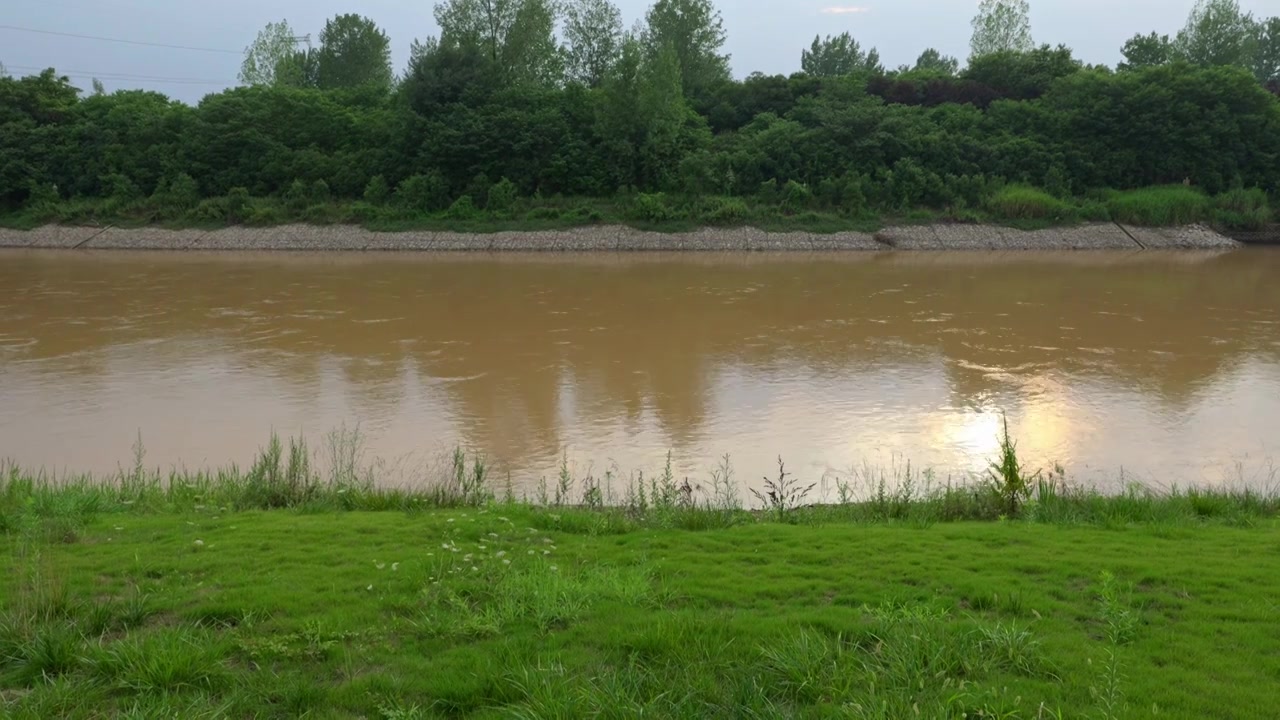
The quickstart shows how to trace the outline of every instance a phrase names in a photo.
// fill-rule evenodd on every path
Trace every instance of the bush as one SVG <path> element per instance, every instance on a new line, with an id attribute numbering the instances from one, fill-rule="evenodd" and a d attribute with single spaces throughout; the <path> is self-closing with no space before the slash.
<path id="1" fill-rule="evenodd" d="M 295 179 L 286 190 L 283 196 L 285 206 L 292 211 L 297 212 L 304 210 L 310 204 L 308 188 L 302 180 Z"/>
<path id="2" fill-rule="evenodd" d="M 152 200 L 165 207 L 181 210 L 189 210 L 199 205 L 201 201 L 201 197 L 198 185 L 194 179 L 186 173 L 179 173 L 175 175 L 162 178 L 152 196 Z"/>
<path id="3" fill-rule="evenodd" d="M 226 198 L 226 218 L 229 222 L 236 223 L 241 222 L 247 217 L 250 203 L 250 196 L 248 190 L 243 187 L 235 187 L 230 190 Z"/>
<path id="4" fill-rule="evenodd" d="M 1211 206 L 1210 199 L 1198 191 L 1185 185 L 1153 187 L 1112 194 L 1107 203 L 1111 217 L 1115 222 L 1146 226 L 1160 226 L 1183 225 L 1203 221 L 1208 217 Z"/>
<path id="5" fill-rule="evenodd" d="M 702 221 L 712 225 L 738 225 L 746 222 L 750 213 L 749 208 L 743 200 L 737 198 L 715 197 L 704 200 L 700 209 L 699 214 Z"/>
<path id="6" fill-rule="evenodd" d="M 1039 189 L 1023 185 L 1011 185 L 1003 188 L 987 201 L 987 209 L 1000 218 L 1013 220 L 1026 219 L 1047 220 L 1061 220 L 1071 218 L 1075 213 L 1074 207 Z"/>
<path id="7" fill-rule="evenodd" d="M 375 175 L 367 184 L 363 194 L 363 198 L 366 203 L 377 206 L 384 205 L 390 197 L 390 189 L 385 179 L 382 175 Z"/>
<path id="8" fill-rule="evenodd" d="M 1215 222 L 1226 227 L 1236 229 L 1259 229 L 1268 223 L 1272 217 L 1266 193 L 1258 188 L 1243 189 L 1237 188 L 1220 195 L 1213 199 Z"/>
<path id="9" fill-rule="evenodd" d="M 102 177 L 101 180 L 105 196 L 111 200 L 121 203 L 133 202 L 142 198 L 143 194 L 137 185 L 128 177 L 119 173 L 112 173 Z"/>
<path id="10" fill-rule="evenodd" d="M 281 210 L 279 206 L 272 204 L 265 204 L 252 209 L 245 221 L 245 224 L 255 226 L 270 226 L 279 224 L 285 221 L 285 215 Z"/>
<path id="11" fill-rule="evenodd" d="M 638 193 L 632 204 L 631 210 L 634 217 L 647 222 L 658 223 L 668 221 L 674 217 L 674 213 L 667 204 L 665 195 L 661 193 Z"/>
<path id="12" fill-rule="evenodd" d="M 813 195 L 808 186 L 790 179 L 782 189 L 782 207 L 785 213 L 793 213 L 807 209 L 813 204 Z"/>
<path id="13" fill-rule="evenodd" d="M 561 213 L 559 209 L 552 207 L 538 207 L 530 211 L 527 215 L 527 219 L 540 220 L 557 220 L 561 218 Z"/>
<path id="14" fill-rule="evenodd" d="M 227 197 L 215 197 L 206 199 L 199 203 L 190 214 L 191 219 L 198 222 L 225 223 L 229 218 Z"/>
<path id="15" fill-rule="evenodd" d="M 60 199 L 56 186 L 51 183 L 43 183 L 33 182 L 30 186 L 28 197 L 26 201 L 26 206 L 30 208 L 35 208 L 47 205 L 56 204 Z"/>
<path id="16" fill-rule="evenodd" d="M 490 211 L 503 212 L 510 210 L 514 205 L 518 196 L 517 187 L 508 179 L 504 177 L 489 189 L 487 207 Z"/>
<path id="17" fill-rule="evenodd" d="M 470 195 L 463 195 L 456 200 L 447 210 L 446 215 L 449 219 L 462 220 L 474 219 L 479 213 Z"/>
<path id="18" fill-rule="evenodd" d="M 309 199 L 312 204 L 328 203 L 331 198 L 331 191 L 327 181 L 320 179 L 313 182 L 310 187 Z"/>
<path id="19" fill-rule="evenodd" d="M 435 212 L 448 207 L 450 203 L 450 194 L 448 184 L 438 172 L 434 171 L 425 175 L 419 174 L 408 177 L 399 184 L 394 195 L 395 203 L 403 208 L 421 211 Z"/>

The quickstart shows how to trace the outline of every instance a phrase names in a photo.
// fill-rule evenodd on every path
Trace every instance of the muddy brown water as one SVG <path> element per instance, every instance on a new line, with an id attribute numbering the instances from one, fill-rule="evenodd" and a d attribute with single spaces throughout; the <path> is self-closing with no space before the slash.
<path id="1" fill-rule="evenodd" d="M 523 485 L 554 475 L 563 456 L 578 474 L 656 472 L 670 449 L 677 473 L 701 480 L 721 455 L 729 454 L 741 483 L 756 486 L 781 454 L 798 478 L 831 480 L 852 470 L 932 467 L 939 479 L 979 471 L 993 454 L 1002 411 L 1029 466 L 1061 465 L 1078 481 L 1115 487 L 1121 478 L 1156 485 L 1271 483 L 1280 453 L 1280 250 L 1250 249 L 1224 253 L 896 253 L 829 255 L 515 255 L 88 253 L 13 251 L 0 253 L 0 457 L 60 472 L 109 471 L 130 463 L 130 448 L 140 434 L 149 465 L 198 467 L 247 462 L 273 430 L 318 440 L 335 427 L 360 425 L 367 457 L 385 459 L 387 482 L 410 482 L 431 460 L 457 443 L 484 451 L 501 475 Z"/>

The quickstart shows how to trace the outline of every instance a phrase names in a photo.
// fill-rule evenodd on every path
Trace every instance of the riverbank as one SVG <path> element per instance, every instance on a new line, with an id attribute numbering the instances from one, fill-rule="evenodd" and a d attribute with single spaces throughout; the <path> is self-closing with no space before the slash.
<path id="1" fill-rule="evenodd" d="M 464 251 L 495 252 L 518 251 L 796 251 L 1166 249 L 1233 249 L 1243 244 L 1202 225 L 1153 228 L 1107 222 L 1027 231 L 995 225 L 944 224 L 891 226 L 875 232 L 769 232 L 753 228 L 706 228 L 689 232 L 652 232 L 619 225 L 601 225 L 559 230 L 507 231 L 488 233 L 407 231 L 380 232 L 353 225 L 315 225 L 293 224 L 270 227 L 235 226 L 211 230 L 140 227 L 46 225 L 29 230 L 0 229 L 0 247 L 54 249 L 250 250 L 370 251 Z"/>
<path id="2" fill-rule="evenodd" d="M 547 718 L 596 716 L 685 718 L 798 717 L 1128 717 L 1153 711 L 1166 718 L 1265 718 L 1273 712 L 1275 597 L 1280 596 L 1280 556 L 1260 550 L 1280 544 L 1275 511 L 1224 493 L 1162 500 L 1140 495 L 1096 501 L 1110 521 L 1034 520 L 1057 501 L 1046 497 L 1019 521 L 938 523 L 926 504 L 886 500 L 884 516 L 864 514 L 867 504 L 755 514 L 658 495 L 642 509 L 545 506 L 455 495 L 434 497 L 368 492 L 357 486 L 302 496 L 225 494 L 196 477 L 174 477 L 164 486 L 125 472 L 112 486 L 46 486 L 17 471 L 0 480 L 0 556 L 10 563 L 0 583 L 0 714 L 12 718 L 91 717 Z"/>

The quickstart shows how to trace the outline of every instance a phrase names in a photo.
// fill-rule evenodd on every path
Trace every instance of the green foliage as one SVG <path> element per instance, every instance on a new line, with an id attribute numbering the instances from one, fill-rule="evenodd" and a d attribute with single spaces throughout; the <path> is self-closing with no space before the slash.
<path id="1" fill-rule="evenodd" d="M 444 209 L 449 206 L 451 199 L 447 182 L 437 171 L 423 175 L 413 175 L 403 180 L 397 187 L 394 198 L 396 204 L 402 208 L 421 211 L 436 211 Z"/>
<path id="2" fill-rule="evenodd" d="M 1025 52 L 1031 50 L 1033 46 L 1030 24 L 1030 6 L 1028 0 L 980 0 L 978 14 L 972 19 L 971 61 L 982 56 L 1002 52 Z"/>
<path id="3" fill-rule="evenodd" d="M 518 191 L 514 183 L 504 177 L 488 190 L 486 208 L 494 212 L 505 212 L 511 210 L 518 197 Z"/>
<path id="4" fill-rule="evenodd" d="M 1117 222 L 1146 226 L 1184 225 L 1203 221 L 1208 218 L 1212 204 L 1211 199 L 1193 188 L 1182 186 L 1162 186 L 1113 194 L 1106 203 L 1111 217 Z"/>
<path id="5" fill-rule="evenodd" d="M 376 175 L 369 180 L 362 195 L 365 202 L 375 206 L 381 206 L 387 204 L 391 197 L 391 191 L 385 179 L 382 175 Z"/>
<path id="6" fill-rule="evenodd" d="M 662 223 L 674 218 L 675 214 L 667 203 L 666 196 L 662 193 L 639 193 L 632 202 L 631 212 L 632 216 L 639 220 L 651 223 Z"/>
<path id="7" fill-rule="evenodd" d="M 366 85 L 384 89 L 389 88 L 392 80 L 390 42 L 388 36 L 370 19 L 354 14 L 342 14 L 329 20 L 319 34 L 320 46 L 316 60 L 316 75 L 319 87 L 325 89 L 354 88 Z"/>
<path id="8" fill-rule="evenodd" d="M 795 213 L 809 208 L 812 204 L 814 198 L 813 194 L 807 186 L 790 179 L 783 187 L 781 191 L 781 205 L 785 213 Z"/>
<path id="9" fill-rule="evenodd" d="M 699 220 L 710 225 L 732 226 L 745 224 L 750 216 L 750 211 L 746 203 L 742 199 L 723 197 L 711 197 L 703 200 L 698 215 Z"/>
<path id="10" fill-rule="evenodd" d="M 1214 198 L 1214 219 L 1216 223 L 1226 227 L 1255 230 L 1261 228 L 1271 221 L 1272 213 L 1269 206 L 1267 194 L 1259 188 L 1235 188 Z"/>
<path id="11" fill-rule="evenodd" d="M 801 64 L 801 72 L 816 77 L 839 77 L 859 73 L 874 73 L 883 72 L 878 51 L 874 48 L 864 52 L 859 43 L 846 31 L 838 36 L 828 36 L 824 39 L 816 37 L 809 49 L 802 51 Z"/>
<path id="12" fill-rule="evenodd" d="M 1026 185 L 1010 185 L 999 190 L 986 201 L 987 208 L 997 217 L 1012 220 L 1024 220 L 1065 219 L 1073 215 L 1074 209 L 1071 205 L 1044 191 Z"/>
<path id="13" fill-rule="evenodd" d="M 462 195 L 450 205 L 445 214 L 447 218 L 455 220 L 470 220 L 479 216 L 480 212 L 473 201 L 471 195 Z"/>
<path id="14" fill-rule="evenodd" d="M 189 210 L 199 205 L 201 198 L 200 190 L 195 180 L 188 174 L 183 171 L 174 175 L 164 177 L 157 186 L 152 198 L 155 202 L 167 208 L 174 208 L 181 211 Z"/>
<path id="15" fill-rule="evenodd" d="M 225 208 L 226 218 L 229 222 L 236 223 L 241 222 L 247 218 L 250 205 L 250 195 L 248 190 L 243 187 L 233 187 L 228 193 L 226 197 Z"/>

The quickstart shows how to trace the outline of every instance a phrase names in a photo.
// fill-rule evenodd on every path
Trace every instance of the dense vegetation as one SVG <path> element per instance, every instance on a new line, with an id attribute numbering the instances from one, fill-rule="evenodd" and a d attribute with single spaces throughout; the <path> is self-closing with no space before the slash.
<path id="1" fill-rule="evenodd" d="M 973 54 L 965 65 L 927 48 L 914 66 L 890 69 L 849 35 L 814 39 L 795 75 L 731 78 L 719 14 L 708 0 L 658 0 L 637 30 L 624 33 L 620 13 L 606 0 L 447 0 L 436 7 L 442 35 L 414 45 L 411 62 L 397 77 L 392 70 L 387 36 L 365 17 L 341 14 L 325 25 L 318 48 L 297 52 L 288 23 L 270 24 L 247 50 L 240 87 L 209 95 L 194 108 L 147 90 L 85 95 L 52 69 L 38 75 L 0 79 L 0 218 L 11 224 L 86 220 L 201 224 L 353 221 L 374 224 L 581 223 L 617 220 L 653 225 L 787 222 L 827 226 L 923 212 L 959 220 L 991 218 L 1052 222 L 1116 217 L 1261 225 L 1280 183 L 1280 21 L 1243 16 L 1233 0 L 1201 0 L 1177 38 L 1136 35 L 1118 69 L 1082 65 L 1068 48 L 1033 45 L 1024 0 L 984 0 L 974 21 Z M 1123 197 L 1117 192 L 1169 185 Z"/>
<path id="2" fill-rule="evenodd" d="M 909 473 L 866 488 L 843 488 L 833 505 L 806 506 L 806 482 L 783 471 L 758 489 L 763 506 L 745 510 L 728 461 L 692 493 L 668 471 L 650 479 L 635 477 L 612 499 L 599 479 L 562 474 L 521 502 L 490 483 L 484 463 L 459 453 L 411 487 L 378 488 L 353 435 L 340 434 L 315 456 L 300 443 L 269 443 L 250 468 L 160 476 L 137 462 L 110 479 L 57 482 L 13 467 L 0 473 L 0 715 L 16 718 L 579 718 L 983 718 L 1271 717 L 1274 713 L 1274 619 L 1280 584 L 1276 553 L 1280 498 L 1240 489 L 1158 493 L 1134 487 L 1114 497 L 1070 487 L 1058 476 L 1027 475 L 1007 437 L 988 474 L 968 487 L 927 488 Z"/>

